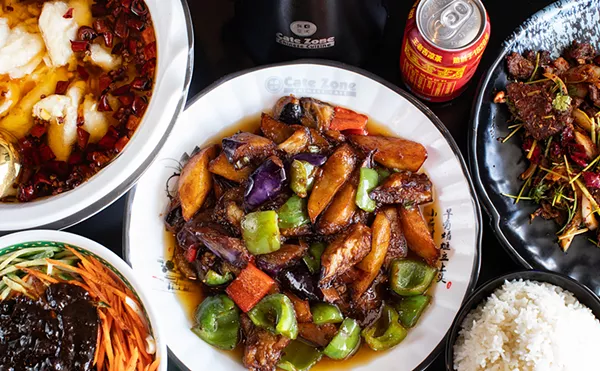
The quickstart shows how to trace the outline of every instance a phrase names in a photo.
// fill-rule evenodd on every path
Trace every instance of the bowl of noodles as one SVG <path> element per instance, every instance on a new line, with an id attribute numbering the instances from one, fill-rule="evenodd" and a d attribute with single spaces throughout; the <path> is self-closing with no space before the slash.
<path id="1" fill-rule="evenodd" d="M 0 331 L 3 335 L 0 339 L 0 370 L 9 365 L 13 369 L 96 370 L 101 371 L 124 370 L 167 370 L 166 345 L 160 333 L 157 320 L 141 287 L 129 266 L 106 248 L 86 238 L 63 232 L 38 230 L 13 234 L 0 238 Z"/>
<path id="2" fill-rule="evenodd" d="M 61 229 L 87 218 L 107 206 L 128 190 L 152 161 L 164 142 L 185 102 L 191 74 L 191 50 L 193 46 L 189 13 L 185 1 L 131 0 L 122 1 L 106 0 L 5 0 L 0 6 L 0 214 L 0 233 L 19 230 L 46 227 Z"/>

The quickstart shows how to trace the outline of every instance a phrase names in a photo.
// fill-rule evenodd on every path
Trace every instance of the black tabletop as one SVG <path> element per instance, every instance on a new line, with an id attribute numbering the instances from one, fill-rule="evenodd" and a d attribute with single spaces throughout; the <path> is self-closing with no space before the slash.
<path id="1" fill-rule="evenodd" d="M 233 0 L 188 0 L 194 24 L 195 36 L 195 64 L 189 99 L 216 80 L 230 73 L 256 66 L 247 55 L 241 46 L 233 19 L 234 10 Z M 428 105 L 449 129 L 466 159 L 467 155 L 467 140 L 470 127 L 470 114 L 480 77 L 494 60 L 502 42 L 509 36 L 514 29 L 535 12 L 553 2 L 549 0 L 483 0 L 491 20 L 491 39 L 477 72 L 465 93 L 450 103 Z M 407 15 L 412 4 L 411 0 L 391 0 L 388 6 L 389 17 L 383 39 L 379 42 L 376 50 L 362 67 L 397 85 L 402 86 L 399 69 L 399 60 L 401 41 Z M 118 254 L 122 255 L 123 216 L 126 196 L 123 197 L 97 215 L 67 230 L 88 237 L 108 247 Z M 498 242 L 489 226 L 489 219 L 484 215 L 482 254 L 482 263 L 478 282 L 478 286 L 490 279 L 519 268 L 511 259 Z M 427 370 L 444 370 L 443 357 L 441 355 Z M 171 362 L 169 370 L 179 370 Z"/>

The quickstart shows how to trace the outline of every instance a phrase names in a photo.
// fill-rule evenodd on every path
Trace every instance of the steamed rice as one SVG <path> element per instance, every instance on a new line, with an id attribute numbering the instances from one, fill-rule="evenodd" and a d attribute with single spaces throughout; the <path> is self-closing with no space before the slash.
<path id="1" fill-rule="evenodd" d="M 454 369 L 460 371 L 493 370 L 600 370 L 600 363 L 597 358 L 600 353 L 600 323 L 591 310 L 580 303 L 571 293 L 551 284 L 520 280 L 507 282 L 474 310 L 469 313 L 464 321 L 454 348 Z"/>

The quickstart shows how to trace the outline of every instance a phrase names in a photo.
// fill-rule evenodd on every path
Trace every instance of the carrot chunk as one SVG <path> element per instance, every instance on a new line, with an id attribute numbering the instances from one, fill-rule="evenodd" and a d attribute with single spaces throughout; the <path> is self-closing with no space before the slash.
<path id="1" fill-rule="evenodd" d="M 239 306 L 242 311 L 247 312 L 253 308 L 271 289 L 275 285 L 275 281 L 265 273 L 257 268 L 253 264 L 249 264 L 228 287 L 226 291 L 232 300 Z"/>

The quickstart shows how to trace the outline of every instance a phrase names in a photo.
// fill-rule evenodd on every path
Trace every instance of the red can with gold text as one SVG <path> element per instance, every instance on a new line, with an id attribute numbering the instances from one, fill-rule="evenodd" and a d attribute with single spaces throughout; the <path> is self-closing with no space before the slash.
<path id="1" fill-rule="evenodd" d="M 490 21 L 481 0 L 418 0 L 410 10 L 403 40 L 400 61 L 400 65 L 403 81 L 412 93 L 425 100 L 433 102 L 445 102 L 453 99 L 462 93 L 473 76 L 489 41 L 490 33 Z"/>

